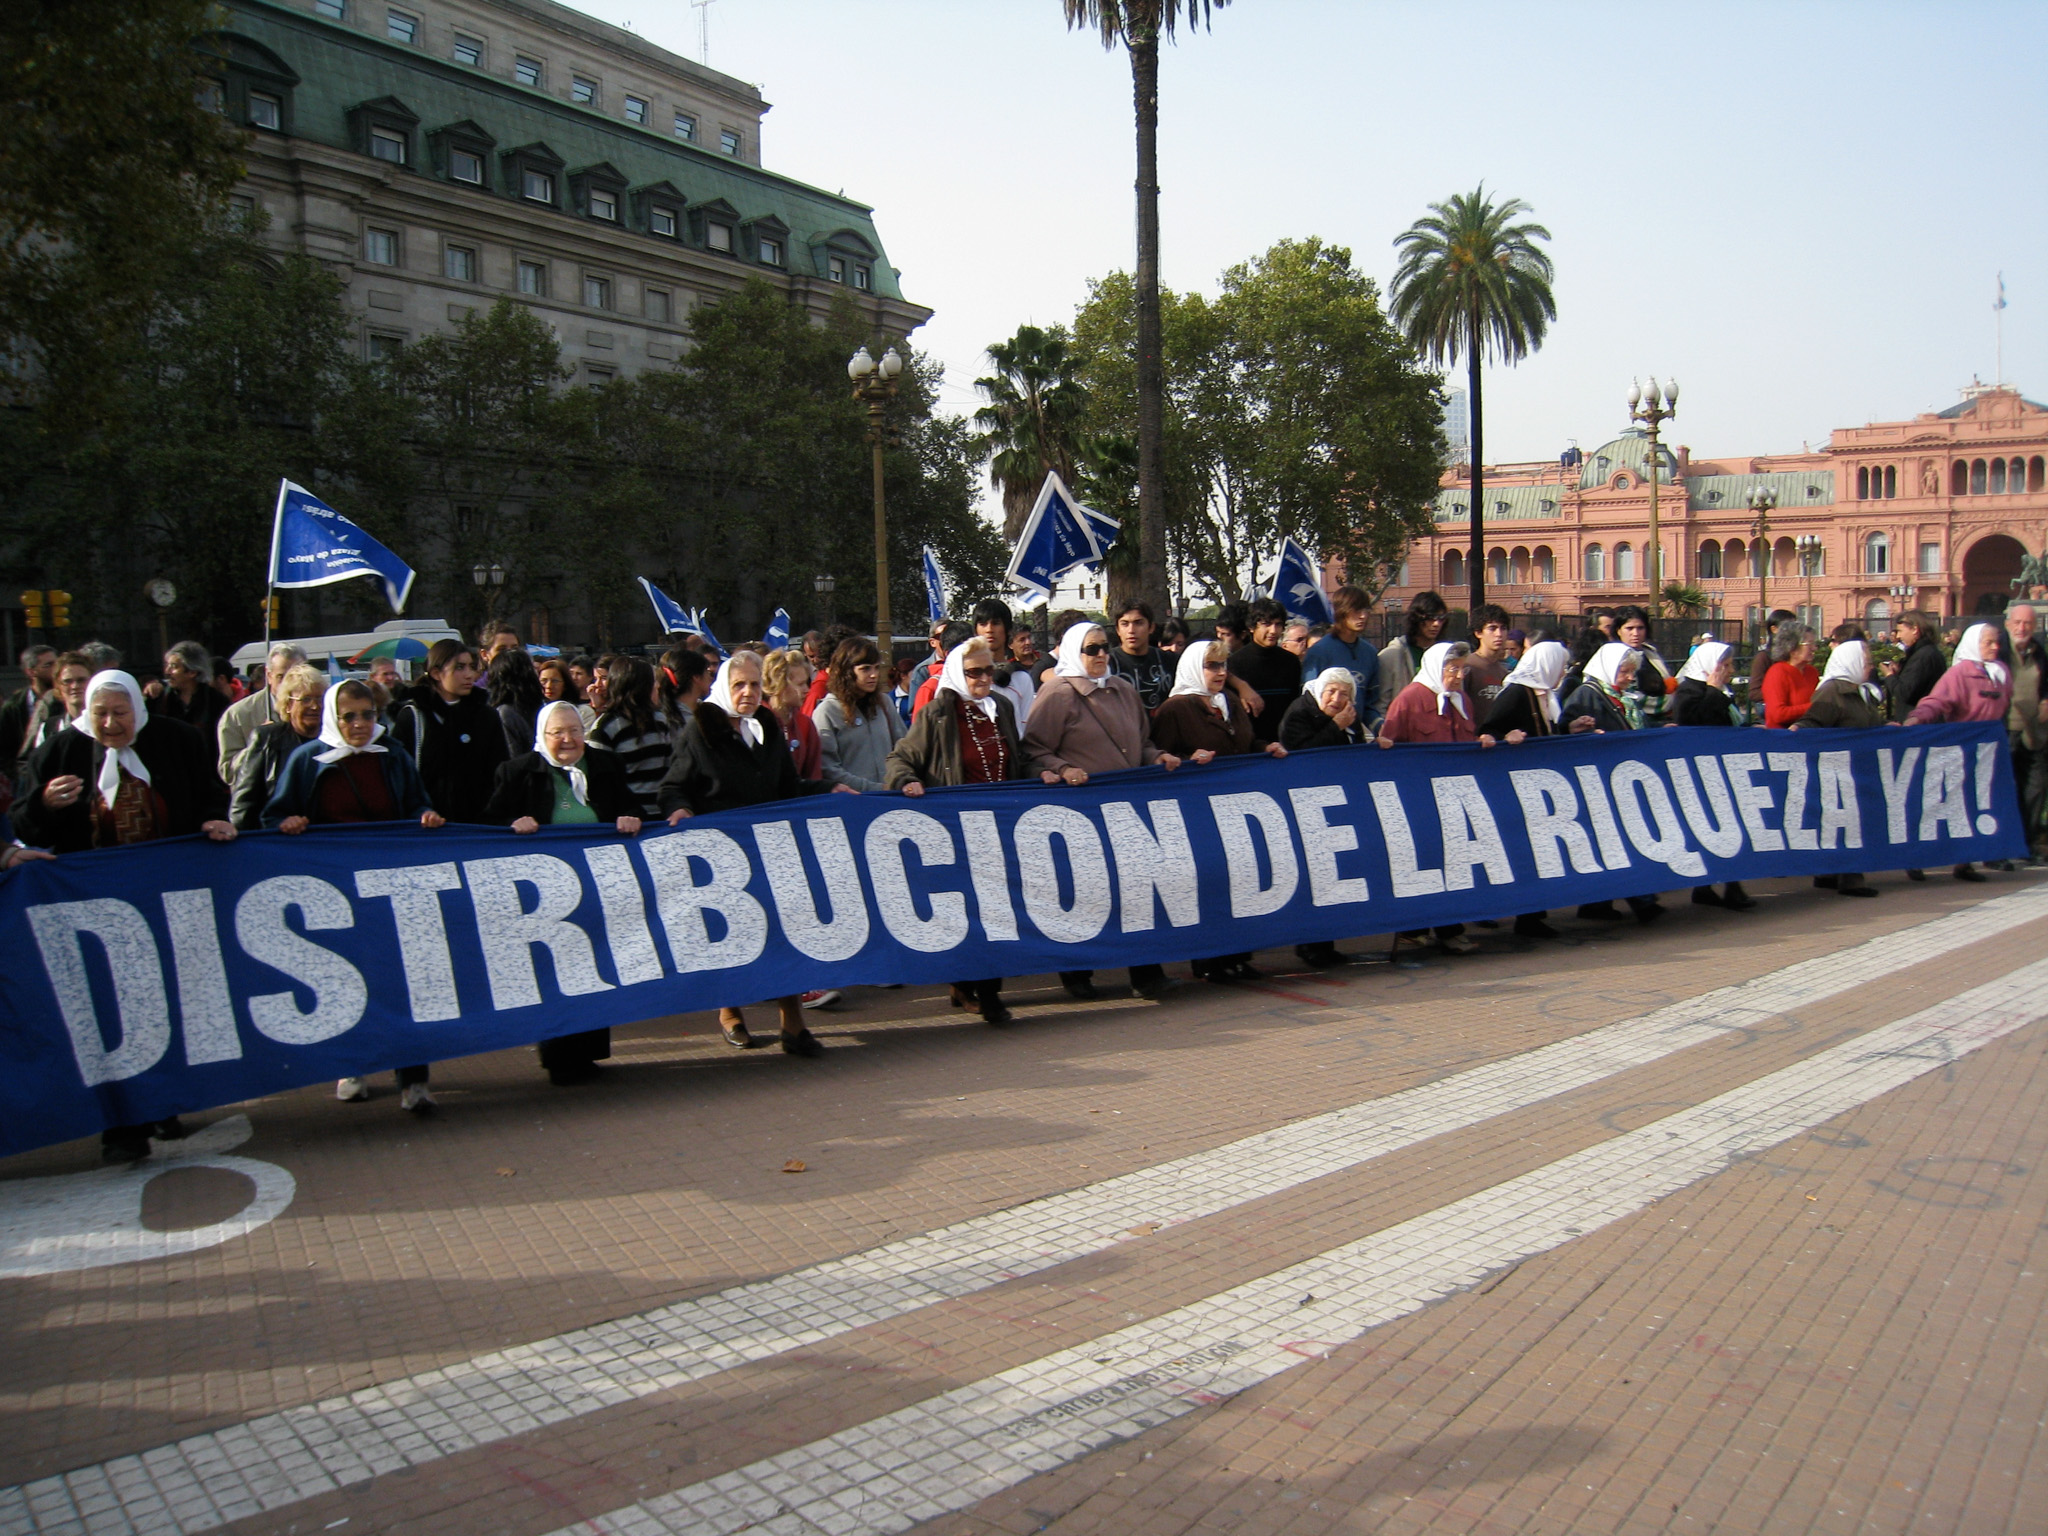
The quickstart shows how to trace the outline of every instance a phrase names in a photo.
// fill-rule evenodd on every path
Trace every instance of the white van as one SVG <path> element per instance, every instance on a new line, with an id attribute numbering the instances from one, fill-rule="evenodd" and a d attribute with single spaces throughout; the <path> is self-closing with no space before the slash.
<path id="1" fill-rule="evenodd" d="M 324 667 L 330 658 L 345 661 L 380 640 L 402 637 L 416 640 L 428 647 L 440 639 L 462 639 L 461 633 L 441 619 L 388 621 L 367 632 L 307 637 L 274 636 L 270 644 L 287 640 L 305 649 L 311 663 Z M 235 669 L 242 672 L 262 668 L 267 658 L 267 643 L 259 640 L 250 642 L 237 649 L 228 660 Z"/>

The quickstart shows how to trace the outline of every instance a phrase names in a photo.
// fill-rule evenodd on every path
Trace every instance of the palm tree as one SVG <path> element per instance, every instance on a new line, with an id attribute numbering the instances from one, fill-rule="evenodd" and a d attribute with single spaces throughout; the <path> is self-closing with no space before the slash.
<path id="1" fill-rule="evenodd" d="M 1190 28 L 1207 25 L 1212 8 L 1221 8 L 1229 0 L 1062 0 L 1068 26 L 1096 28 L 1106 49 L 1122 44 L 1129 54 L 1133 78 L 1136 131 L 1136 264 L 1137 355 L 1136 366 L 1140 535 L 1140 590 L 1157 612 L 1169 611 L 1166 545 L 1163 342 L 1160 310 L 1157 143 L 1158 111 L 1158 48 L 1162 33 L 1171 39 L 1183 10 Z"/>
<path id="2" fill-rule="evenodd" d="M 1551 239 L 1542 225 L 1512 222 L 1530 209 L 1518 198 L 1494 204 L 1481 186 L 1437 205 L 1394 241 L 1401 254 L 1393 282 L 1392 317 L 1416 348 L 1430 363 L 1446 367 L 1462 356 L 1467 367 L 1471 462 L 1469 612 L 1484 602 L 1485 559 L 1481 369 L 1493 357 L 1512 365 L 1539 348 L 1556 310 L 1551 288 L 1554 266 L 1535 242 Z"/>
<path id="3" fill-rule="evenodd" d="M 1066 328 L 1024 325 L 1009 340 L 994 344 L 986 351 L 996 373 L 976 381 L 976 387 L 990 402 L 975 413 L 976 447 L 990 458 L 991 480 L 1003 496 L 1005 539 L 1015 541 L 1048 469 L 1056 471 L 1071 488 L 1076 480 L 1074 440 L 1087 408 L 1087 390 L 1078 377 L 1078 366 Z"/>

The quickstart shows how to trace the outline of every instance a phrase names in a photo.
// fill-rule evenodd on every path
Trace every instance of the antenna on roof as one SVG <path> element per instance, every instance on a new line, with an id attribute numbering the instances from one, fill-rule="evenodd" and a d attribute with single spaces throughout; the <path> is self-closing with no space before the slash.
<path id="1" fill-rule="evenodd" d="M 716 0 L 690 0 L 691 7 L 698 12 L 700 55 L 700 62 L 708 67 L 709 62 L 708 51 L 708 8 Z"/>
<path id="2" fill-rule="evenodd" d="M 1997 277 L 1997 295 L 1993 306 L 1996 329 L 1996 361 L 1995 384 L 2002 387 L 2004 383 L 2002 359 L 2002 328 L 2003 312 L 2007 307 L 2002 272 Z"/>

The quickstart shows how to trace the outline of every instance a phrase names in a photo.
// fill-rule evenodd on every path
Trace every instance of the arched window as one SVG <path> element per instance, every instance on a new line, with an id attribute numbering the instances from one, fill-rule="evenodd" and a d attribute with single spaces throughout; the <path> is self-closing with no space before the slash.
<path id="1" fill-rule="evenodd" d="M 1898 471 L 1896 465 L 1887 465 L 1884 470 L 1884 485 L 1883 496 L 1888 499 L 1895 499 L 1897 495 L 1897 483 Z"/>
<path id="2" fill-rule="evenodd" d="M 1730 578 L 1738 578 L 1745 574 L 1745 546 L 1741 539 L 1730 539 L 1722 545 L 1722 555 L 1724 576 Z"/>
<path id="3" fill-rule="evenodd" d="M 2009 468 L 2008 489 L 2010 493 L 2023 493 L 2027 488 L 2027 468 L 2025 459 L 2016 458 L 2011 461 Z"/>
<path id="4" fill-rule="evenodd" d="M 2030 491 L 2038 492 L 2048 487 L 2048 462 L 2041 456 L 2035 456 L 2030 462 L 2028 485 Z"/>
<path id="5" fill-rule="evenodd" d="M 1871 472 L 1868 467 L 1859 467 L 1857 471 L 1856 486 L 1856 496 L 1858 500 L 1868 499 L 1870 495 L 1870 486 Z"/>
<path id="6" fill-rule="evenodd" d="M 1605 581 L 1605 556 L 1602 548 L 1598 543 L 1587 546 L 1584 555 L 1584 579 L 1591 583 L 1600 583 Z"/>
<path id="7" fill-rule="evenodd" d="M 1442 560 L 1443 574 L 1443 584 L 1447 587 L 1454 588 L 1466 585 L 1464 556 L 1460 550 L 1454 548 L 1445 553 Z"/>
<path id="8" fill-rule="evenodd" d="M 1866 574 L 1889 574 L 1890 568 L 1888 535 L 1881 532 L 1874 532 L 1866 536 L 1864 543 L 1864 570 Z"/>
<path id="9" fill-rule="evenodd" d="M 1555 554 L 1548 546 L 1538 546 L 1534 551 L 1532 557 L 1532 578 L 1534 582 L 1541 584 L 1553 583 L 1556 579 Z"/>
<path id="10" fill-rule="evenodd" d="M 1951 494 L 1958 496 L 1967 494 L 1968 476 L 1968 469 L 1965 461 L 1957 460 L 1952 464 Z"/>
<path id="11" fill-rule="evenodd" d="M 1491 585 L 1509 585 L 1509 572 L 1507 555 L 1503 549 L 1495 548 L 1489 552 L 1487 559 L 1487 580 Z"/>
<path id="12" fill-rule="evenodd" d="M 1970 494 L 1977 495 L 1986 494 L 1987 470 L 1986 460 L 1977 459 L 1971 462 L 1970 479 Z"/>
<path id="13" fill-rule="evenodd" d="M 1532 581 L 1530 552 L 1527 547 L 1517 546 L 1509 554 L 1509 584 L 1526 585 Z"/>
<path id="14" fill-rule="evenodd" d="M 1866 605 L 1865 612 L 1866 627 L 1875 630 L 1889 624 L 1890 618 L 1889 604 L 1884 598 L 1871 599 Z"/>
<path id="15" fill-rule="evenodd" d="M 2004 494 L 2006 490 L 2007 474 L 2007 465 L 2003 459 L 1993 459 L 1989 467 L 1989 494 Z"/>
<path id="16" fill-rule="evenodd" d="M 1722 548 L 1715 540 L 1706 540 L 1699 547 L 1697 559 L 1697 576 L 1704 580 L 1717 580 L 1723 578 Z"/>

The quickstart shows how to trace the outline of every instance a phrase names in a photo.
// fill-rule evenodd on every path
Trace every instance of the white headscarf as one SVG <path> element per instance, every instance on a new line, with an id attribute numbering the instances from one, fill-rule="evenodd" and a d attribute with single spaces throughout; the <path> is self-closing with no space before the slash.
<path id="1" fill-rule="evenodd" d="M 966 703 L 978 709 L 992 722 L 998 720 L 998 708 L 993 690 L 985 697 L 977 698 L 972 694 L 965 673 L 966 658 L 965 653 L 970 642 L 964 642 L 949 650 L 942 669 L 937 691 L 955 693 Z M 990 665 L 994 665 L 992 647 L 989 651 Z"/>
<path id="2" fill-rule="evenodd" d="M 1346 668 L 1336 667 L 1326 667 L 1314 677 L 1303 681 L 1302 693 L 1317 700 L 1319 708 L 1322 688 L 1325 683 L 1336 680 L 1347 689 L 1355 707 L 1358 692 L 1356 674 Z"/>
<path id="3" fill-rule="evenodd" d="M 1589 679 L 1598 681 L 1611 691 L 1620 692 L 1616 679 L 1620 668 L 1626 660 L 1634 658 L 1640 667 L 1640 651 L 1622 642 L 1610 642 L 1603 645 L 1585 665 L 1584 675 Z"/>
<path id="4" fill-rule="evenodd" d="M 1882 689 L 1868 679 L 1869 661 L 1867 648 L 1862 641 L 1851 640 L 1842 642 L 1833 647 L 1821 681 L 1836 679 L 1852 684 L 1872 704 L 1882 703 Z"/>
<path id="5" fill-rule="evenodd" d="M 1055 674 L 1071 680 L 1085 691 L 1106 686 L 1110 675 L 1108 671 L 1100 678 L 1090 676 L 1086 671 L 1081 649 L 1091 631 L 1104 631 L 1102 625 L 1086 620 L 1070 626 L 1062 635 L 1057 648 Z"/>
<path id="6" fill-rule="evenodd" d="M 1728 644 L 1713 640 L 1701 642 L 1692 652 L 1677 674 L 1680 680 L 1693 679 L 1711 686 L 1713 673 L 1733 648 Z"/>
<path id="7" fill-rule="evenodd" d="M 765 739 L 765 732 L 759 721 L 752 716 L 740 714 L 733 701 L 731 691 L 731 674 L 737 654 L 752 655 L 752 652 L 740 652 L 721 662 L 712 688 L 706 702 L 724 713 L 732 720 L 742 736 L 750 745 L 761 745 Z"/>
<path id="8" fill-rule="evenodd" d="M 1569 666 L 1569 652 L 1561 642 L 1543 639 L 1530 645 L 1515 667 L 1503 681 L 1503 685 L 1518 684 L 1533 694 L 1544 717 L 1553 725 L 1559 722 L 1561 711 L 1557 691 Z"/>
<path id="9" fill-rule="evenodd" d="M 330 749 L 316 754 L 314 759 L 323 764 L 334 764 L 359 753 L 373 754 L 385 753 L 388 749 L 379 742 L 386 731 L 381 723 L 377 725 L 369 744 L 359 748 L 349 744 L 342 733 L 337 711 L 342 683 L 328 687 L 323 699 L 322 722 L 317 739 Z"/>
<path id="10" fill-rule="evenodd" d="M 587 777 L 580 758 L 573 764 L 560 763 L 554 756 L 545 738 L 545 731 L 550 715 L 557 710 L 566 710 L 581 723 L 582 717 L 576 705 L 565 700 L 557 700 L 543 705 L 535 719 L 535 749 L 547 762 L 567 775 L 574 797 L 579 804 L 588 806 Z"/>
<path id="11" fill-rule="evenodd" d="M 1982 637 L 1985 632 L 1993 630 L 1993 626 L 1985 624 L 1974 624 L 1965 630 L 1954 654 L 1952 665 L 1959 665 L 1966 661 L 1978 662 L 1995 683 L 2006 684 L 2009 675 L 2006 666 L 1997 660 L 1981 661 Z"/>
<path id="12" fill-rule="evenodd" d="M 1169 696 L 1192 695 L 1204 697 L 1217 708 L 1222 718 L 1228 720 L 1230 708 L 1227 685 L 1223 690 L 1212 693 L 1207 684 L 1206 661 L 1213 642 L 1196 641 L 1184 647 L 1177 665 L 1175 681 Z"/>
<path id="13" fill-rule="evenodd" d="M 1447 690 L 1444 684 L 1443 669 L 1445 662 L 1450 658 L 1453 642 L 1440 642 L 1426 649 L 1415 679 L 1436 694 L 1438 700 L 1437 711 L 1439 715 L 1444 713 L 1447 705 L 1455 707 L 1460 714 L 1470 717 L 1463 689 Z"/>
<path id="14" fill-rule="evenodd" d="M 125 671 L 109 669 L 96 674 L 88 681 L 80 713 L 69 725 L 92 738 L 91 706 L 95 695 L 110 688 L 126 692 L 133 710 L 137 737 L 149 720 L 144 696 L 135 678 Z M 101 798 L 111 805 L 118 793 L 120 772 L 124 770 L 144 784 L 151 783 L 151 775 L 130 741 L 130 745 L 104 755 L 97 783 Z"/>

